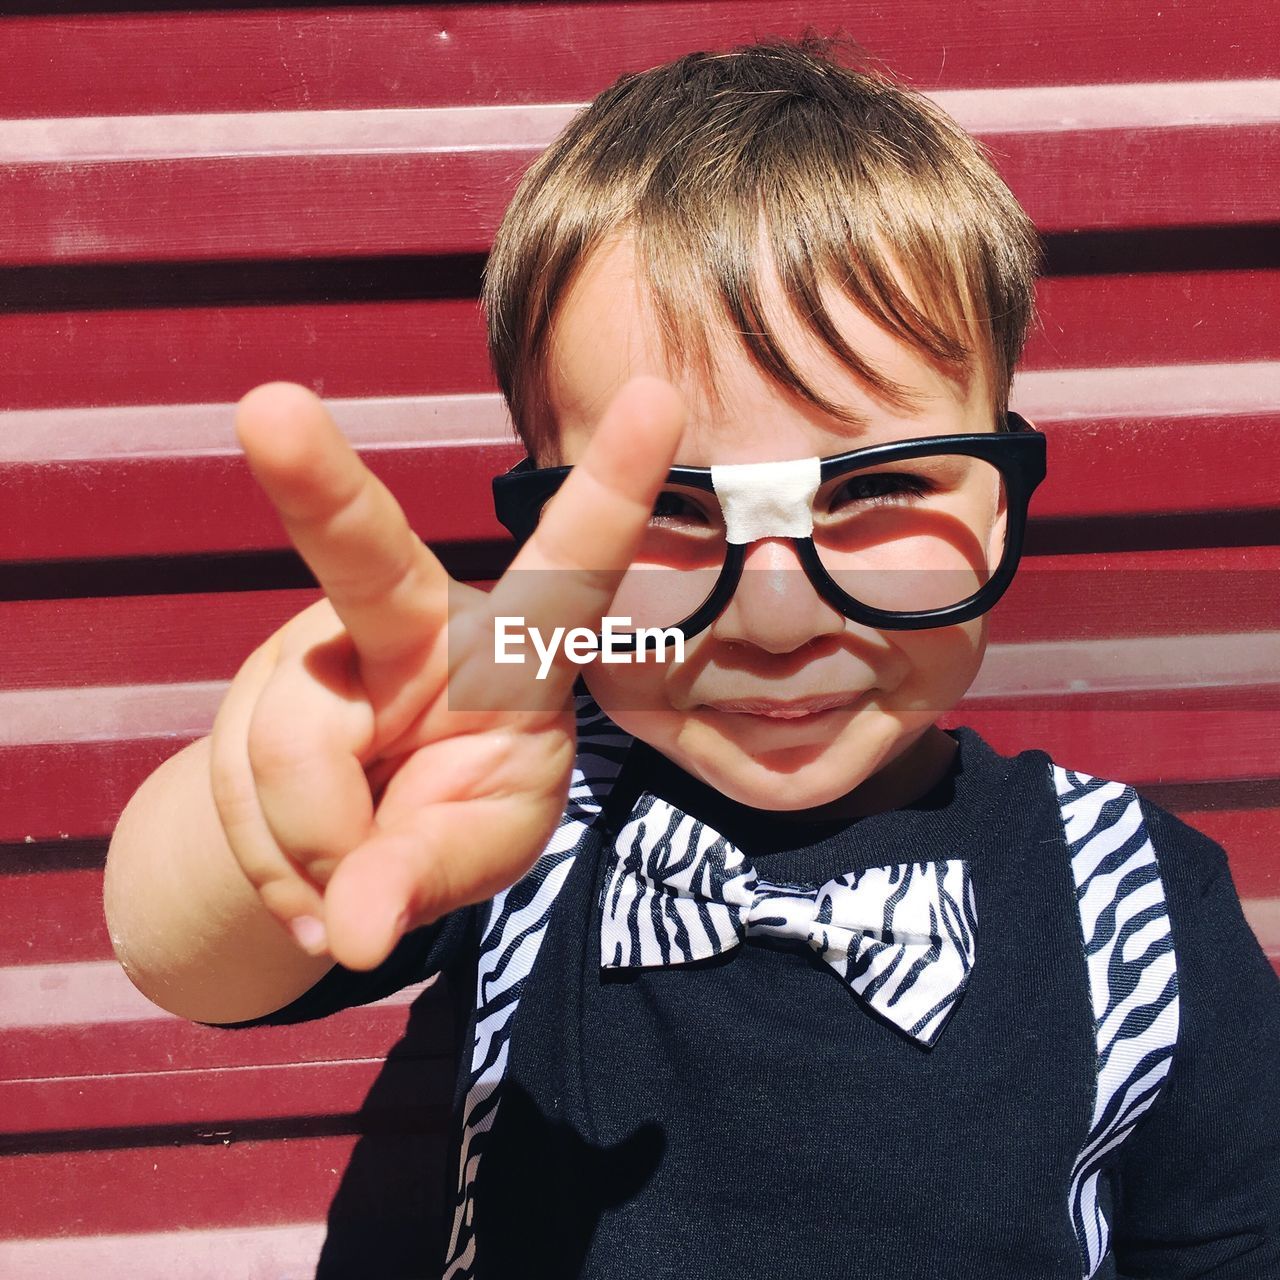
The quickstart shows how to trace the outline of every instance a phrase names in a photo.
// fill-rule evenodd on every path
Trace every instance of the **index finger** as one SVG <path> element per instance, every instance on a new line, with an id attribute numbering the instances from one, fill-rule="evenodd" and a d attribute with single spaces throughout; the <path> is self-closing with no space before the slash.
<path id="1" fill-rule="evenodd" d="M 629 381 L 609 404 L 585 452 L 547 506 L 535 530 L 489 597 L 494 614 L 519 616 L 545 631 L 558 626 L 598 629 L 648 525 L 657 494 L 671 466 L 684 424 L 684 406 L 675 388 L 661 379 L 646 376 Z M 563 695 L 576 677 L 576 669 L 557 663 L 557 679 L 546 683 Z"/>
<path id="2" fill-rule="evenodd" d="M 318 397 L 301 385 L 278 381 L 254 388 L 237 405 L 236 431 L 251 470 L 279 514 L 289 538 L 312 571 L 352 639 L 362 659 L 385 663 L 420 652 L 446 621 L 448 606 L 448 576 L 442 565 L 416 535 L 392 494 L 358 457 Z"/>

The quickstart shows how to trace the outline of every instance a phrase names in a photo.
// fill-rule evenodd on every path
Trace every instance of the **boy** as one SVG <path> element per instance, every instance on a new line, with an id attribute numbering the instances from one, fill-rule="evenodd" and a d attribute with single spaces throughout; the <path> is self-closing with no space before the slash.
<path id="1" fill-rule="evenodd" d="M 495 485 L 501 515 L 524 546 L 491 595 L 451 583 L 307 392 L 273 384 L 244 398 L 237 423 L 250 464 L 327 594 L 248 658 L 206 739 L 157 770 L 125 810 L 108 861 L 104 900 L 118 957 L 140 989 L 170 1010 L 205 1023 L 247 1025 L 311 1018 L 445 971 L 463 1026 L 445 1276 L 902 1276 L 953 1280 L 1280 1275 L 1280 986 L 1243 919 L 1221 849 L 1127 788 L 1059 767 L 1040 751 L 1001 758 L 973 730 L 936 727 L 974 680 L 985 648 L 985 616 L 1016 567 L 1029 497 L 1043 471 L 1043 440 L 1005 408 L 1030 313 L 1034 238 L 1024 215 L 965 134 L 925 102 L 874 76 L 841 68 L 814 42 L 693 56 L 614 85 L 534 164 L 503 223 L 485 278 L 494 364 L 532 464 Z M 578 664 L 564 645 L 546 663 L 498 661 L 498 624 L 604 632 L 606 618 L 673 629 L 646 662 Z"/>

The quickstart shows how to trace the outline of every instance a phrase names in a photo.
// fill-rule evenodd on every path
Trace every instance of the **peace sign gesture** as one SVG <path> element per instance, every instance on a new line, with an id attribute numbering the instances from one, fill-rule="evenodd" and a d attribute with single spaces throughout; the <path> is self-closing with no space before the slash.
<path id="1" fill-rule="evenodd" d="M 404 928 L 426 923 L 458 907 L 486 899 L 520 878 L 540 853 L 563 812 L 576 748 L 571 696 L 578 669 L 561 654 L 541 680 L 535 664 L 495 668 L 491 660 L 495 617 L 517 615 L 542 631 L 579 626 L 597 630 L 643 533 L 682 430 L 683 409 L 672 386 L 643 377 L 626 385 L 607 408 L 584 455 L 501 581 L 488 594 L 455 582 L 412 530 L 390 491 L 361 463 L 314 394 L 290 383 L 271 383 L 251 391 L 238 406 L 237 431 L 250 466 L 326 596 L 271 636 L 241 667 L 216 717 L 211 748 L 214 799 L 231 850 L 270 913 L 284 925 L 310 917 L 295 933 L 314 955 L 325 950 L 349 969 L 371 969 L 387 956 Z"/>

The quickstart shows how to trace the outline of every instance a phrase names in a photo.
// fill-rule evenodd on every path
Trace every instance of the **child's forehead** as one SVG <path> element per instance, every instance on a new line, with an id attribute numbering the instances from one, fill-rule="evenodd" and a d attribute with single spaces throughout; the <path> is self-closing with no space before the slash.
<path id="1" fill-rule="evenodd" d="M 884 407 L 856 407 L 856 421 L 842 421 L 772 386 L 762 388 L 759 395 L 715 396 L 716 386 L 684 378 L 677 385 L 686 403 L 686 426 L 674 459 L 675 465 L 702 467 L 752 463 L 774 463 L 814 457 L 825 458 L 874 445 L 925 437 L 994 430 L 995 421 L 985 406 L 943 397 L 922 398 L 911 412 L 892 411 Z M 560 421 L 562 460 L 571 463 L 581 456 L 607 401 L 599 400 L 599 413 Z"/>
<path id="2" fill-rule="evenodd" d="M 550 378 L 549 390 L 564 462 L 576 462 L 609 402 L 633 375 L 654 374 L 673 382 L 685 403 L 687 425 L 675 458 L 676 465 L 705 467 L 744 462 L 783 462 L 806 457 L 828 457 L 872 444 L 996 428 L 990 402 L 980 384 L 962 388 L 914 360 L 881 360 L 911 393 L 910 403 L 895 407 L 882 401 L 825 353 L 810 352 L 802 367 L 807 379 L 842 408 L 838 417 L 803 399 L 759 368 L 740 344 L 723 344 L 711 370 L 674 367 L 653 333 L 636 334 L 624 320 L 576 331 L 572 315 Z M 644 329 L 643 315 L 635 320 Z"/>
<path id="3" fill-rule="evenodd" d="M 752 358 L 741 337 L 722 320 L 708 314 L 711 365 L 685 360 L 669 346 L 644 282 L 637 278 L 634 259 L 625 245 L 614 245 L 594 253 L 565 299 L 554 328 L 547 388 L 565 462 L 576 459 L 611 399 L 630 377 L 651 373 L 673 382 L 685 401 L 689 421 L 675 462 L 692 466 L 830 456 L 875 443 L 993 427 L 989 396 L 981 379 L 971 377 L 965 384 L 890 334 L 841 296 L 831 299 L 831 309 L 851 347 L 904 388 L 906 403 L 890 406 L 836 359 L 781 299 L 775 282 L 771 323 L 790 360 L 807 382 L 841 409 L 839 418 L 791 391 Z"/>

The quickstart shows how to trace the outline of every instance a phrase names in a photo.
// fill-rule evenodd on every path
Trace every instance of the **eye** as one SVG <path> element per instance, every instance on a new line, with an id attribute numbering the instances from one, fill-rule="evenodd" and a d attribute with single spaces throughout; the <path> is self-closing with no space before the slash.
<path id="1" fill-rule="evenodd" d="M 925 496 L 933 491 L 933 486 L 924 477 L 903 473 L 876 472 L 854 476 L 839 486 L 833 494 L 829 505 L 831 510 L 847 509 L 853 505 L 874 506 L 906 502 Z"/>
<path id="2" fill-rule="evenodd" d="M 692 496 L 675 490 L 663 490 L 657 495 L 650 518 L 650 525 L 682 529 L 709 529 L 715 522 L 704 506 Z"/>

